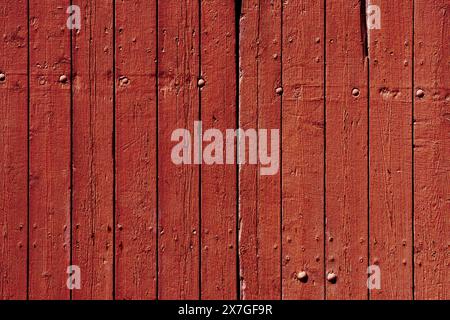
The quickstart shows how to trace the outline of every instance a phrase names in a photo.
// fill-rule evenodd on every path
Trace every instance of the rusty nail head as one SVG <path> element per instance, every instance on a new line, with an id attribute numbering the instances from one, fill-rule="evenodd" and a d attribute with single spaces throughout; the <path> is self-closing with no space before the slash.
<path id="1" fill-rule="evenodd" d="M 297 279 L 301 281 L 302 282 L 306 282 L 308 280 L 308 276 L 306 272 L 307 271 L 302 271 L 297 274 Z"/>
<path id="2" fill-rule="evenodd" d="M 66 83 L 67 81 L 67 76 L 65 75 L 61 75 L 59 79 L 60 82 L 62 83 Z"/>
<path id="3" fill-rule="evenodd" d="M 283 93 L 283 88 L 282 87 L 278 87 L 277 89 L 276 87 L 276 93 L 280 95 Z"/>
<path id="4" fill-rule="evenodd" d="M 358 97 L 360 94 L 360 90 L 356 88 L 355 87 L 352 91 L 352 95 L 355 97 Z"/>
<path id="5" fill-rule="evenodd" d="M 122 75 L 119 79 L 121 85 L 125 85 L 129 83 L 129 79 L 127 77 L 123 76 Z"/>
<path id="6" fill-rule="evenodd" d="M 5 81 L 6 79 L 6 75 L 4 73 L 0 73 L 0 81 Z"/>
<path id="7" fill-rule="evenodd" d="M 335 273 L 331 272 L 327 274 L 327 280 L 331 283 L 335 283 L 337 279 L 337 275 Z"/>
<path id="8" fill-rule="evenodd" d="M 202 88 L 205 84 L 206 83 L 204 79 L 203 78 L 199 78 L 198 81 L 198 87 Z"/>
<path id="9" fill-rule="evenodd" d="M 416 93 L 416 96 L 420 98 L 423 98 L 425 96 L 425 92 L 421 89 L 418 89 Z"/>

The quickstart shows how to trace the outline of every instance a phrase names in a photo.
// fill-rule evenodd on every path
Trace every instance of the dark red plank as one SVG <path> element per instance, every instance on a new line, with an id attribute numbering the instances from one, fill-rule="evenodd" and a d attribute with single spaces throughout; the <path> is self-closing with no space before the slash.
<path id="1" fill-rule="evenodd" d="M 27 17 L 27 1 L 21 0 L 7 0 L 0 3 L 0 24 L 2 40 L 0 42 L 0 190 L 0 300 L 13 299 L 25 299 L 27 294 L 27 182 L 28 128 L 27 124 L 28 110 L 27 103 L 28 99 L 27 68 L 27 50 L 28 46 Z"/>
<path id="2" fill-rule="evenodd" d="M 206 164 L 204 159 L 201 171 L 201 299 L 234 299 L 238 297 L 236 268 L 237 258 L 236 229 L 237 216 L 236 197 L 237 180 L 235 164 Z M 201 2 L 201 76 L 206 83 L 201 92 L 201 116 L 203 131 L 210 129 L 220 130 L 224 138 L 226 129 L 236 129 L 236 68 L 235 49 L 236 44 L 234 0 L 212 0 Z M 224 162 L 228 152 L 224 152 L 223 156 Z M 206 147 L 210 143 L 204 143 L 204 153 Z"/>
<path id="3" fill-rule="evenodd" d="M 450 208 L 450 62 L 450 27 L 449 23 L 450 5 L 449 0 L 436 0 L 432 1 L 416 0 L 414 21 L 415 27 L 414 48 L 415 52 L 414 75 L 415 98 L 414 113 L 415 120 L 414 139 L 414 186 L 415 204 L 414 208 L 415 280 L 414 286 L 416 299 L 437 299 L 448 300 L 450 296 L 449 264 L 450 224 L 449 216 Z"/>
<path id="4" fill-rule="evenodd" d="M 281 295 L 281 227 L 280 220 L 281 216 L 280 169 L 272 175 L 261 175 L 261 165 L 240 165 L 239 199 L 240 229 L 239 243 L 240 247 L 240 266 L 241 298 L 246 299 L 280 299 Z M 243 1 L 242 15 L 240 22 L 240 100 L 239 123 L 241 129 L 281 129 L 281 97 L 275 91 L 281 84 L 281 1 L 262 1 Z M 247 156 L 250 148 L 246 146 Z M 267 133 L 270 142 L 271 134 Z"/>
<path id="5" fill-rule="evenodd" d="M 71 111 L 71 92 L 70 30 L 66 27 L 68 1 L 40 0 L 30 0 L 30 89 L 29 140 L 30 147 L 29 214 L 29 298 L 34 299 L 67 299 L 71 296 L 66 284 L 67 276 L 66 271 L 70 263 L 70 229 L 70 177 L 71 147 L 70 143 L 71 131 L 70 115 Z"/>
<path id="6" fill-rule="evenodd" d="M 200 294 L 199 281 L 199 238 L 200 234 L 199 215 L 199 166 L 191 164 L 173 164 L 171 157 L 172 149 L 179 141 L 171 141 L 172 133 L 179 128 L 189 130 L 193 142 L 194 134 L 194 121 L 199 120 L 199 95 L 197 84 L 199 73 L 199 2 L 195 0 L 169 0 L 158 2 L 158 35 L 159 39 L 158 64 L 158 167 L 158 197 L 159 209 L 158 234 L 159 238 L 158 257 L 158 295 L 160 299 L 198 299 Z"/>
<path id="7" fill-rule="evenodd" d="M 324 295 L 324 238 L 324 78 L 324 45 L 323 41 L 324 29 L 324 3 L 320 1 L 284 1 L 283 8 L 282 84 L 284 89 L 282 104 L 282 213 L 282 280 L 282 294 L 284 299 L 322 299 Z M 306 283 L 299 281 L 298 274 L 305 271 L 309 277 Z"/>
<path id="8" fill-rule="evenodd" d="M 412 130 L 412 24 L 413 10 L 412 1 L 406 0 L 398 1 L 379 0 L 370 2 L 381 9 L 381 29 L 370 29 L 369 45 L 370 63 L 370 174 L 370 231 L 369 264 L 380 266 L 381 276 L 381 290 L 371 290 L 371 299 L 412 299 Z"/>
<path id="9" fill-rule="evenodd" d="M 326 299 L 367 299 L 368 293 L 366 284 L 368 255 L 368 195 L 367 191 L 368 183 L 368 95 L 367 84 L 368 78 L 365 41 L 366 36 L 365 21 L 360 12 L 365 12 L 364 2 L 360 1 L 357 6 L 346 0 L 327 0 L 326 55 L 327 68 L 326 73 L 326 185 L 326 276 L 336 275 L 336 281 L 326 281 Z"/>
<path id="10" fill-rule="evenodd" d="M 111 299 L 113 292 L 113 158 L 112 142 L 113 132 L 113 34 L 112 30 L 113 18 L 113 9 L 112 2 L 108 0 L 80 0 L 75 3 L 81 8 L 81 29 L 73 31 L 72 49 L 73 53 L 73 180 L 73 222 L 72 233 L 73 237 L 72 256 L 73 264 L 80 267 L 81 275 L 81 289 L 73 291 L 73 299 Z"/>
<path id="11" fill-rule="evenodd" d="M 115 293 L 117 299 L 156 299 L 157 260 L 156 241 L 157 196 L 156 191 L 157 167 L 157 143 L 156 130 L 157 118 L 156 63 L 157 49 L 156 12 L 157 4 L 155 0 L 149 1 L 116 1 L 115 61 L 116 73 L 115 151 L 116 163 L 116 201 L 115 278 L 116 284 Z"/>

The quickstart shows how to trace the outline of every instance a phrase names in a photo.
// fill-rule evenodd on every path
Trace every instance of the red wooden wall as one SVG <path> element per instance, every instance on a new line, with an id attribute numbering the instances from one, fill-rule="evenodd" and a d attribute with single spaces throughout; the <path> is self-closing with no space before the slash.
<path id="1" fill-rule="evenodd" d="M 450 0 L 242 0 L 0 0 L 0 299 L 449 299 L 450 289 L 450 41 Z M 276 175 L 261 175 L 261 165 L 240 164 L 212 165 L 175 165 L 171 159 L 173 130 L 183 127 L 194 132 L 194 121 L 202 121 L 202 129 L 280 129 L 280 167 Z M 67 266 L 76 264 L 81 270 L 81 289 L 67 290 Z M 68 30 L 66 23 L 70 4 L 81 8 L 81 30 Z M 381 8 L 381 29 L 369 29 L 366 24 L 368 4 Z M 368 265 L 381 267 L 381 289 L 367 289 Z"/>

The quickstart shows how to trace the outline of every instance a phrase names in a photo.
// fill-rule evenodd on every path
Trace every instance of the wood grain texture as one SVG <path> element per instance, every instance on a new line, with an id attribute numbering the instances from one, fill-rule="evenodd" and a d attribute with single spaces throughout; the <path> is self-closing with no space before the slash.
<path id="1" fill-rule="evenodd" d="M 283 3 L 282 56 L 282 83 L 284 90 L 282 102 L 282 213 L 282 297 L 286 299 L 322 299 L 324 295 L 323 269 L 324 249 L 324 145 L 324 58 L 323 41 L 316 42 L 317 38 L 322 39 L 324 32 L 324 2 L 312 1 L 291 1 Z M 295 277 L 300 271 L 307 271 L 308 281 L 304 284 Z"/>
<path id="2" fill-rule="evenodd" d="M 412 1 L 403 0 L 394 2 L 387 0 L 377 0 L 370 3 L 381 8 L 381 29 L 370 29 L 369 45 L 370 65 L 370 213 L 370 249 L 370 264 L 378 265 L 381 270 L 381 290 L 371 290 L 371 299 L 412 299 L 412 131 L 412 20 L 413 12 Z"/>
<path id="3" fill-rule="evenodd" d="M 28 208 L 27 193 L 28 132 L 27 118 L 28 114 L 27 51 L 28 47 L 27 14 L 27 1 L 21 0 L 8 0 L 0 3 L 0 32 L 2 36 L 0 43 L 0 74 L 4 75 L 6 79 L 0 79 L 0 144 L 1 148 L 0 153 L 0 300 L 15 299 L 27 299 L 27 212 Z"/>
<path id="4" fill-rule="evenodd" d="M 68 1 L 38 0 L 30 0 L 30 85 L 29 144 L 30 148 L 29 195 L 29 295 L 30 299 L 67 299 L 71 296 L 66 284 L 67 277 L 66 270 L 70 263 L 70 252 L 71 248 L 70 235 L 71 226 L 70 221 L 70 204 L 71 122 L 71 91 L 70 30 L 66 27 Z M 60 77 L 65 76 L 65 80 Z"/>
<path id="5" fill-rule="evenodd" d="M 113 262 L 114 258 L 113 245 L 113 173 L 113 149 L 112 145 L 113 129 L 113 36 L 112 28 L 113 20 L 113 6 L 110 0 L 81 0 L 76 2 L 81 10 L 81 29 L 72 31 L 73 85 L 73 152 L 73 174 L 72 237 L 73 241 L 72 252 L 72 264 L 79 266 L 81 271 L 81 289 L 73 291 L 73 299 L 111 299 L 113 295 Z"/>
<path id="6" fill-rule="evenodd" d="M 236 225 L 237 220 L 236 199 L 237 177 L 235 164 L 209 164 L 203 163 L 201 169 L 201 298 L 206 300 L 215 299 L 234 299 L 238 298 L 236 266 L 237 260 Z M 210 0 L 201 2 L 201 77 L 207 82 L 201 90 L 201 117 L 203 130 L 214 129 L 220 130 L 223 135 L 227 129 L 236 129 L 236 67 L 235 62 L 236 42 L 234 0 Z M 210 143 L 204 143 L 205 147 Z"/>
<path id="7" fill-rule="evenodd" d="M 366 10 L 362 1 L 357 5 L 345 0 L 327 1 L 326 14 L 326 66 L 326 233 L 326 273 L 332 272 L 337 275 L 336 283 L 326 282 L 326 299 L 367 299 L 368 293 L 366 284 L 368 255 L 368 192 L 368 95 L 367 84 L 368 78 L 365 42 L 366 33 L 365 24 L 365 17 L 360 14 Z"/>
<path id="8" fill-rule="evenodd" d="M 163 299 L 198 299 L 200 295 L 200 282 L 199 277 L 200 269 L 199 248 L 200 226 L 199 221 L 200 215 L 199 188 L 200 182 L 198 165 L 176 165 L 172 162 L 171 155 L 172 148 L 177 143 L 171 141 L 172 132 L 177 129 L 188 129 L 193 139 L 194 133 L 194 121 L 199 120 L 199 94 L 197 86 L 197 80 L 199 76 L 199 9 L 199 2 L 195 0 L 170 0 L 158 2 L 158 36 L 159 40 L 158 63 L 158 119 L 159 137 L 158 152 L 159 178 L 158 185 L 159 217 L 159 243 L 158 298 Z"/>
<path id="9" fill-rule="evenodd" d="M 157 196 L 156 192 L 157 180 L 157 101 L 156 78 L 157 36 L 156 10 L 157 6 L 156 1 L 140 1 L 116 1 L 115 64 L 116 99 L 115 126 L 116 200 L 115 279 L 115 294 L 117 299 L 156 299 L 157 269 L 156 229 L 157 225 Z"/>
<path id="10" fill-rule="evenodd" d="M 241 297 L 248 300 L 261 299 L 281 299 L 281 240 L 280 171 L 274 175 L 262 176 L 260 170 L 260 165 L 252 165 L 246 164 L 240 166 L 239 174 L 240 194 L 239 198 L 240 232 L 239 242 L 240 250 L 240 267 Z M 254 0 L 243 2 L 242 13 L 240 20 L 240 95 L 239 127 L 245 130 L 252 129 L 281 129 L 281 97 L 276 92 L 276 88 L 281 87 L 281 1 L 265 1 Z M 249 151 L 248 145 L 246 149 L 247 155 Z M 273 27 L 267 29 L 268 24 Z"/>
<path id="11" fill-rule="evenodd" d="M 289 0 L 1 0 L 0 5 L 0 300 L 84 300 L 285 299 L 387 299 L 402 300 L 449 299 L 450 125 L 450 51 L 449 0 Z M 238 164 L 237 146 L 227 165 L 226 129 L 267 130 L 267 139 L 244 130 L 246 162 Z M 267 146 L 267 157 L 273 156 L 272 129 L 279 129 L 280 167 L 274 175 L 264 175 L 261 156 Z M 207 163 L 205 158 L 218 136 L 206 137 L 208 128 L 224 138 L 223 163 Z M 176 129 L 184 130 L 182 135 L 191 163 L 175 164 Z M 378 265 L 381 269 L 381 290 L 367 288 L 367 266 Z M 69 264 L 81 267 L 81 289 L 70 291 L 67 286 Z M 81 8 L 81 29 L 71 31 L 67 25 L 69 5 Z M 381 9 L 381 29 L 368 29 L 366 19 L 374 14 L 364 9 L 371 4 Z M 257 163 L 249 163 L 250 141 L 257 142 Z M 336 273 L 336 281 L 327 281 L 327 273 Z M 202 121 L 201 132 L 195 132 L 195 121 Z"/>
<path id="12" fill-rule="evenodd" d="M 448 41 L 450 34 L 450 3 L 446 0 L 427 1 L 415 0 L 415 37 L 414 41 L 415 55 L 414 73 L 415 85 L 415 90 L 424 90 L 424 97 L 415 97 L 414 175 L 415 201 L 414 211 L 415 275 L 415 298 L 420 300 L 427 299 L 437 299 L 448 300 L 450 296 L 449 266 L 450 262 L 449 248 L 450 240 L 450 223 L 449 219 L 450 205 L 450 53 L 450 45 Z"/>

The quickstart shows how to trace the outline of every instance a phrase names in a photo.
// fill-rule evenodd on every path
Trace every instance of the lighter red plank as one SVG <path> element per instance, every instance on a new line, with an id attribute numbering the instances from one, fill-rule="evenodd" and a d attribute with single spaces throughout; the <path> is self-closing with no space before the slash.
<path id="1" fill-rule="evenodd" d="M 237 217 L 236 196 L 237 181 L 236 176 L 236 165 L 204 164 L 201 168 L 201 284 L 201 299 L 236 299 L 238 295 L 236 265 L 237 261 L 236 226 Z M 201 91 L 201 119 L 203 123 L 203 130 L 218 129 L 224 134 L 226 129 L 236 129 L 236 78 L 235 51 L 236 45 L 234 0 L 211 0 L 201 2 L 201 72 L 206 84 Z M 204 143 L 205 147 L 210 143 Z"/>
<path id="2" fill-rule="evenodd" d="M 424 98 L 415 97 L 415 134 L 414 138 L 415 198 L 414 214 L 415 248 L 415 299 L 437 299 L 448 300 L 450 296 L 450 258 L 449 254 L 450 236 L 450 90 L 450 24 L 450 2 L 446 0 L 427 1 L 423 0 L 415 0 L 415 62 L 414 66 L 415 74 L 415 90 L 423 90 L 425 94 Z"/>
<path id="3" fill-rule="evenodd" d="M 381 290 L 371 290 L 370 299 L 412 299 L 412 293 L 412 122 L 412 25 L 412 1 L 406 0 L 399 1 L 377 0 L 370 3 L 381 8 L 381 29 L 370 30 L 370 145 L 370 228 L 369 232 L 370 238 L 370 264 L 378 265 L 381 270 Z"/>
<path id="4" fill-rule="evenodd" d="M 73 299 L 111 299 L 113 292 L 113 161 L 112 153 L 113 119 L 113 81 L 112 77 L 113 59 L 112 2 L 108 0 L 79 0 L 73 3 L 81 7 L 81 30 L 73 32 L 73 71 L 74 75 L 73 96 L 73 224 L 72 233 L 73 237 L 72 256 L 73 264 L 81 268 L 81 290 L 73 290 Z"/>
<path id="5" fill-rule="evenodd" d="M 159 101 L 158 105 L 159 141 L 158 155 L 159 173 L 158 191 L 159 213 L 158 229 L 159 243 L 158 254 L 159 260 L 158 281 L 159 299 L 198 299 L 200 294 L 199 281 L 199 237 L 200 233 L 199 216 L 199 165 L 175 165 L 171 158 L 172 148 L 178 143 L 171 141 L 172 132 L 177 129 L 189 129 L 193 139 L 194 121 L 199 119 L 199 95 L 197 85 L 199 71 L 199 2 L 195 0 L 169 0 L 158 2 L 158 33 L 159 39 L 158 64 L 158 93 Z"/>
<path id="6" fill-rule="evenodd" d="M 323 255 L 324 251 L 324 131 L 324 59 L 323 55 L 324 13 L 323 1 L 285 1 L 283 7 L 283 60 L 282 67 L 284 92 L 282 102 L 282 213 L 282 280 L 282 294 L 284 299 L 322 299 L 324 295 Z M 304 284 L 297 279 L 297 274 L 303 271 L 308 273 L 308 281 Z"/>
<path id="7" fill-rule="evenodd" d="M 240 247 L 240 269 L 241 295 L 242 299 L 281 299 L 281 237 L 280 171 L 274 175 L 264 176 L 260 174 L 260 166 L 245 164 L 240 167 L 240 193 L 239 197 L 240 231 L 239 243 Z M 281 1 L 265 1 L 250 0 L 243 2 L 240 36 L 240 107 L 239 126 L 244 129 L 281 129 L 281 100 L 280 95 L 276 94 L 276 88 L 281 85 Z"/>
<path id="8" fill-rule="evenodd" d="M 71 108 L 70 95 L 71 86 L 70 61 L 70 30 L 66 27 L 68 1 L 40 0 L 30 0 L 30 116 L 29 142 L 30 146 L 30 162 L 29 245 L 29 299 L 69 299 L 70 293 L 66 285 L 67 276 L 66 270 L 70 263 L 70 164 L 71 152 L 70 137 L 71 133 L 70 112 Z M 64 74 L 66 81 L 59 81 Z"/>
<path id="9" fill-rule="evenodd" d="M 368 254 L 368 195 L 367 191 L 368 185 L 368 112 L 367 67 L 365 53 L 365 41 L 366 33 L 364 28 L 365 20 L 361 15 L 362 1 L 356 6 L 347 0 L 327 0 L 327 29 L 326 116 L 326 273 L 334 273 L 338 277 L 335 283 L 327 282 L 326 299 L 367 299 L 368 291 L 366 287 Z"/>
<path id="10" fill-rule="evenodd" d="M 6 79 L 0 79 L 0 220 L 0 300 L 10 299 L 21 300 L 27 297 L 27 201 L 27 174 L 28 136 L 27 119 L 28 115 L 27 104 L 27 49 L 28 45 L 27 18 L 27 1 L 21 0 L 8 0 L 0 3 L 0 34 L 2 38 L 0 42 L 0 74 L 4 75 Z"/>
<path id="11" fill-rule="evenodd" d="M 157 122 L 156 63 L 157 50 L 156 11 L 156 1 L 116 1 L 116 80 L 115 156 L 116 160 L 116 220 L 115 295 L 117 299 L 156 299 L 157 260 L 156 245 L 156 220 L 157 196 L 156 192 L 157 164 L 157 147 L 156 126 Z"/>

